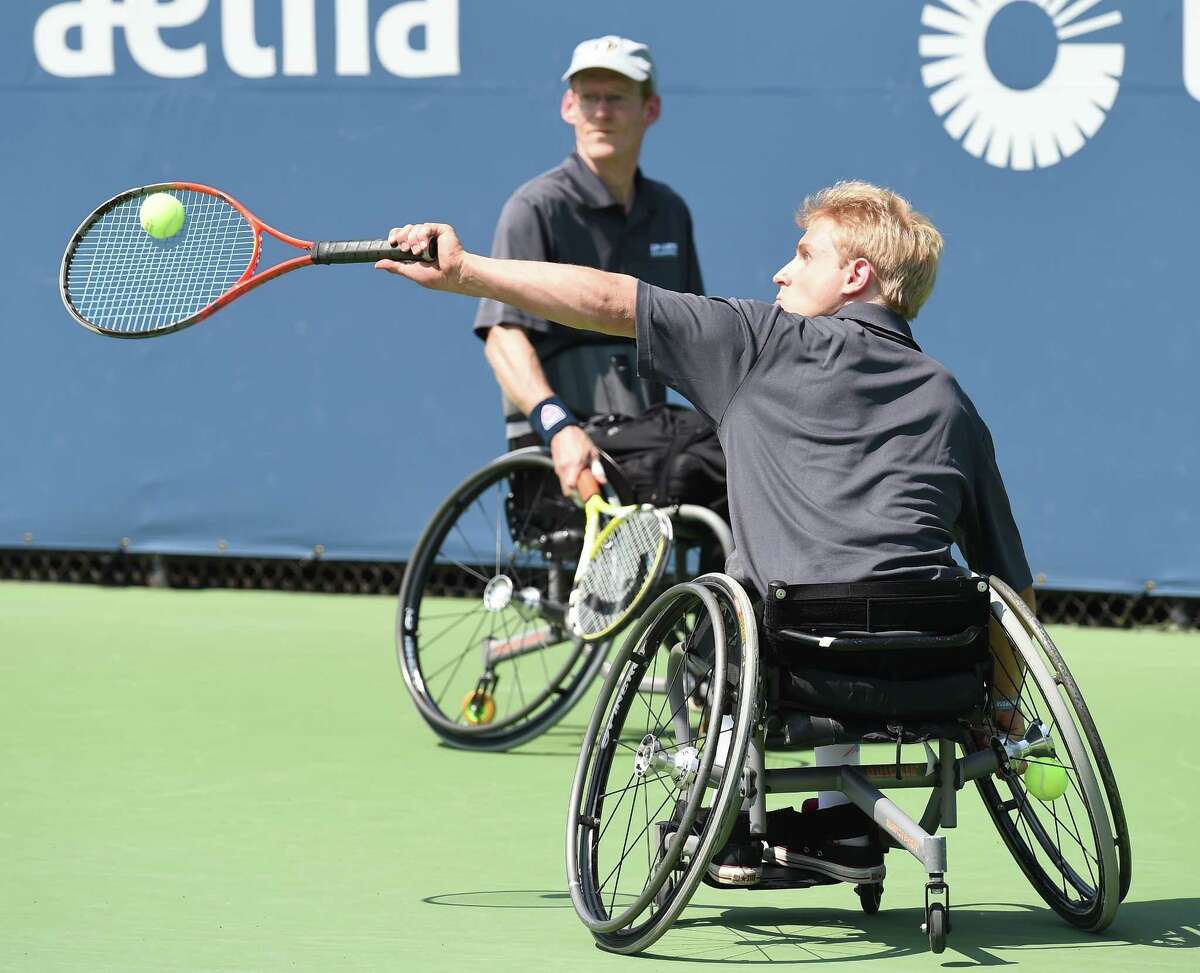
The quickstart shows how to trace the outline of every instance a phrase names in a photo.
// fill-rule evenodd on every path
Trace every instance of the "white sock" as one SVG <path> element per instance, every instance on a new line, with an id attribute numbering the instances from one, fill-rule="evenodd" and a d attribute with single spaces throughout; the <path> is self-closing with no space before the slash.
<path id="1" fill-rule="evenodd" d="M 853 766 L 860 766 L 860 748 L 858 744 L 836 744 L 815 747 L 815 766 L 819 768 L 849 764 Z M 821 791 L 818 795 L 818 808 L 823 809 L 850 803 L 841 791 Z M 858 838 L 841 839 L 840 843 L 849 846 L 866 846 L 869 842 L 865 836 Z"/>

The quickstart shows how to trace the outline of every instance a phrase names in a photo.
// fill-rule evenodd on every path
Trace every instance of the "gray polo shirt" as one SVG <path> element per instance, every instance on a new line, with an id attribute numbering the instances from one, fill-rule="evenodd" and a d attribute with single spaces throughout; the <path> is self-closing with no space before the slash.
<path id="1" fill-rule="evenodd" d="M 907 321 L 879 305 L 853 302 L 835 316 L 807 318 L 762 302 L 675 294 L 643 283 L 638 288 L 636 319 L 639 373 L 677 389 L 715 422 L 728 463 L 729 504 L 736 551 L 726 569 L 764 593 L 769 582 L 810 583 L 908 577 L 930 579 L 963 574 L 950 552 L 956 540 L 972 570 L 998 576 L 1020 591 L 1032 581 L 986 425 L 954 378 L 937 360 L 880 332 L 912 340 Z"/>
<path id="2" fill-rule="evenodd" d="M 491 254 L 495 258 L 537 260 L 580 265 L 632 275 L 669 290 L 702 293 L 703 287 L 688 208 L 682 199 L 665 184 L 636 173 L 633 205 L 629 214 L 576 153 L 561 164 L 518 188 L 501 211 Z M 647 405 L 666 399 L 661 384 L 637 381 L 634 342 L 569 328 L 531 315 L 516 307 L 485 299 L 480 302 L 473 329 L 482 339 L 491 327 L 504 322 L 527 329 L 551 386 L 581 418 L 609 412 L 639 414 Z M 506 401 L 505 415 L 516 418 L 517 410 Z"/>

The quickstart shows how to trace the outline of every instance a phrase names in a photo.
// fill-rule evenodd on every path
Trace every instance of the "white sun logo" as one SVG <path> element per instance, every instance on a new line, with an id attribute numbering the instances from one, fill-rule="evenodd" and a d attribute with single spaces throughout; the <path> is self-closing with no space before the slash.
<path id="1" fill-rule="evenodd" d="M 995 166 L 1023 170 L 1053 166 L 1078 151 L 1100 128 L 1116 99 L 1124 64 L 1124 48 L 1122 44 L 1085 42 L 1075 40 L 1122 23 L 1120 11 L 1079 19 L 1103 0 L 938 0 L 923 6 L 921 24 L 935 32 L 920 36 L 918 53 L 927 60 L 922 69 L 923 82 L 933 90 L 929 101 L 948 133 L 973 155 Z M 1012 87 L 998 79 L 987 57 L 988 33 L 999 11 L 1016 3 L 1037 6 L 1052 25 L 1057 41 L 1052 67 L 1040 82 L 1028 88 Z"/>

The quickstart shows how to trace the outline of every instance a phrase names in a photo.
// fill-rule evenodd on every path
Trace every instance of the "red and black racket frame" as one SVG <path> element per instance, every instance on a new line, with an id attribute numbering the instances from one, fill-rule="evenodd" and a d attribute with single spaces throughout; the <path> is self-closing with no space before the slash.
<path id="1" fill-rule="evenodd" d="M 127 190 L 109 199 L 86 218 L 71 238 L 60 269 L 60 291 L 64 304 L 79 323 L 90 330 L 107 336 L 129 338 L 156 337 L 197 323 L 264 283 L 306 266 L 376 262 L 383 259 L 411 262 L 416 260 L 437 261 L 436 239 L 431 240 L 426 253 L 419 258 L 407 252 L 400 251 L 386 240 L 354 241 L 306 241 L 279 231 L 259 219 L 245 206 L 227 193 L 202 184 L 186 182 L 173 182 L 148 185 Z M 101 330 L 81 316 L 72 305 L 67 294 L 67 275 L 76 247 L 92 224 L 116 206 L 128 200 L 157 192 L 192 191 L 217 197 L 236 209 L 254 232 L 253 250 L 245 271 L 236 283 L 216 299 L 189 317 L 165 328 L 147 332 L 120 332 Z M 254 273 L 261 257 L 263 232 L 285 244 L 306 252 L 299 256 L 275 265 L 258 274 Z"/>

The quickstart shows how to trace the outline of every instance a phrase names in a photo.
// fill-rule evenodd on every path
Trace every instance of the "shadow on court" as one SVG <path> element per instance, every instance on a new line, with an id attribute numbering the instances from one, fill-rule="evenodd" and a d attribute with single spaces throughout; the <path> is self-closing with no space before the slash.
<path id="1" fill-rule="evenodd" d="M 756 963 L 830 963 L 915 956 L 929 952 L 920 909 L 898 908 L 869 917 L 855 909 L 756 907 L 725 907 L 697 901 L 689 905 L 689 913 L 707 909 L 710 915 L 683 915 L 665 937 L 643 955 L 656 960 L 739 964 Z M 1085 948 L 1090 950 L 1134 946 L 1180 949 L 1200 948 L 1200 898 L 1124 902 L 1112 927 L 1097 935 L 1069 927 L 1046 907 L 1000 902 L 953 904 L 953 929 L 940 965 L 947 968 L 1019 965 L 1010 952 Z M 555 890 L 513 889 L 442 894 L 422 899 L 425 904 L 464 908 L 497 909 L 571 909 L 569 893 Z M 1007 957 L 996 956 L 998 949 L 1011 954 Z"/>
<path id="2" fill-rule="evenodd" d="M 671 934 L 645 954 L 664 960 L 731 962 L 803 962 L 881 959 L 928 952 L 927 938 L 920 928 L 923 917 L 920 909 L 888 909 L 871 918 L 855 910 L 828 909 L 744 908 L 726 909 L 713 916 L 684 917 L 673 926 Z M 967 903 L 952 906 L 953 930 L 940 965 L 950 968 L 1015 965 L 1016 959 L 997 956 L 991 950 L 1030 951 L 1071 948 L 1102 949 L 1106 947 L 1149 946 L 1172 949 L 1200 948 L 1200 898 L 1124 903 L 1113 926 L 1098 935 L 1068 926 L 1046 907 L 1005 903 Z M 669 946 L 671 954 L 660 952 L 661 945 Z"/>

